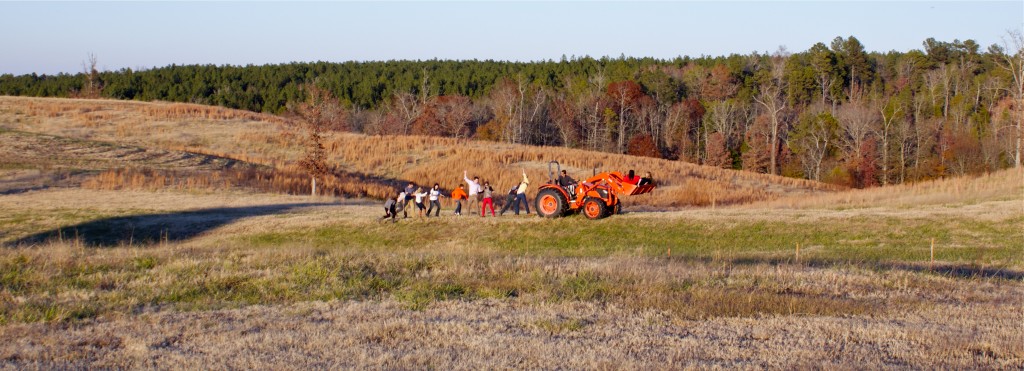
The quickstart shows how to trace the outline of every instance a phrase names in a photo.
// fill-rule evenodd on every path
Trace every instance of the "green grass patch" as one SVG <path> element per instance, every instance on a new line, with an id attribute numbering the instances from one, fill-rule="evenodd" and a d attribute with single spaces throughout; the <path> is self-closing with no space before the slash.
<path id="1" fill-rule="evenodd" d="M 581 318 L 567 318 L 560 317 L 552 319 L 543 319 L 535 321 L 531 324 L 536 327 L 552 335 L 575 332 L 582 330 L 591 324 L 591 322 Z"/>
<path id="2" fill-rule="evenodd" d="M 395 298 L 406 305 L 410 310 L 423 310 L 434 301 L 447 300 L 467 299 L 471 296 L 467 288 L 458 283 L 452 282 L 443 282 L 417 281 L 399 290 L 395 294 Z"/>
<path id="3" fill-rule="evenodd" d="M 180 310 L 206 310 L 258 304 L 283 304 L 307 301 L 396 299 L 412 310 L 423 310 L 437 301 L 522 298 L 526 300 L 616 303 L 636 310 L 659 309 L 688 320 L 728 316 L 795 315 L 859 315 L 884 311 L 886 306 L 865 297 L 811 289 L 792 278 L 773 276 L 767 267 L 794 263 L 794 245 L 801 243 L 801 267 L 858 271 L 868 275 L 883 275 L 892 270 L 908 271 L 916 277 L 948 277 L 958 281 L 975 279 L 958 266 L 1009 267 L 1010 274 L 989 275 L 981 268 L 978 279 L 1013 277 L 1022 260 L 1018 239 L 1023 217 L 994 222 L 955 218 L 931 219 L 856 218 L 810 222 L 785 221 L 715 221 L 665 218 L 615 217 L 599 221 L 571 218 L 553 220 L 523 219 L 508 223 L 460 219 L 446 219 L 397 223 L 338 223 L 316 228 L 285 229 L 244 235 L 214 246 L 191 246 L 184 250 L 176 243 L 137 247 L 81 248 L 69 243 L 5 249 L 0 254 L 0 322 L 74 321 L 110 313 L 131 313 L 144 306 Z M 681 277 L 653 283 L 639 273 L 590 268 L 587 262 L 622 261 L 632 259 L 660 264 L 720 267 L 726 273 L 696 277 Z M 936 238 L 936 260 L 957 266 L 929 274 L 913 267 L 928 267 L 930 238 Z M 560 322 L 539 326 L 553 332 L 574 331 L 575 325 Z M 889 290 L 907 285 L 879 280 L 876 290 Z M 64 248 L 62 261 L 50 259 L 46 249 Z M 919 290 L 932 290 L 939 285 L 923 278 Z M 732 269 L 746 269 L 762 273 L 728 274 Z"/>
<path id="4" fill-rule="evenodd" d="M 616 255 L 645 256 L 663 256 L 670 253 L 674 256 L 698 259 L 721 259 L 774 261 L 793 257 L 797 243 L 803 247 L 802 257 L 827 262 L 921 262 L 930 260 L 930 244 L 934 237 L 936 245 L 936 259 L 944 261 L 1018 265 L 1024 262 L 1019 245 L 1020 231 L 1024 216 L 996 222 L 959 218 L 918 218 L 859 217 L 847 219 L 826 219 L 814 222 L 778 221 L 729 222 L 660 218 L 615 218 L 593 221 L 573 217 L 553 220 L 534 220 L 518 223 L 489 224 L 471 220 L 451 220 L 373 225 L 339 224 L 314 229 L 266 232 L 240 238 L 241 244 L 259 247 L 297 245 L 365 251 L 390 251 L 416 249 L 449 241 L 456 244 L 516 254 L 549 257 L 604 257 Z"/>

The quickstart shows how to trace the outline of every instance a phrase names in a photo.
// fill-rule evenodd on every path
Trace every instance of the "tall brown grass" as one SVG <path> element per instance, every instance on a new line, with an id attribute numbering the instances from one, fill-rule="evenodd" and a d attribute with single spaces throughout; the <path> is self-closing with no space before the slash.
<path id="1" fill-rule="evenodd" d="M 5 100 L 11 101 L 18 106 L 16 112 L 32 116 L 50 118 L 69 117 L 78 119 L 84 123 L 92 121 L 106 121 L 132 114 L 139 114 L 154 119 L 174 119 L 237 120 L 262 121 L 278 123 L 287 123 L 288 119 L 279 116 L 248 111 L 196 104 L 157 102 L 145 102 L 112 100 L 82 99 L 51 99 L 4 97 Z"/>
<path id="2" fill-rule="evenodd" d="M 252 112 L 243 110 L 230 109 L 214 106 L 210 106 L 194 104 L 176 103 L 162 103 L 143 106 L 141 112 L 151 117 L 163 119 L 194 119 L 199 118 L 209 120 L 240 120 L 263 121 L 278 123 L 286 123 L 287 120 L 279 116 Z"/>
<path id="3" fill-rule="evenodd" d="M 295 194 L 308 194 L 311 180 L 304 171 L 296 166 L 288 166 L 281 168 L 262 168 L 228 169 L 217 171 L 195 170 L 160 170 L 141 168 L 127 168 L 106 170 L 83 181 L 82 188 L 102 190 L 160 190 L 211 191 L 233 189 L 243 189 L 264 192 Z M 384 180 L 373 179 L 360 175 L 333 170 L 323 178 L 318 179 L 318 194 L 339 197 L 364 197 L 381 198 L 394 197 L 398 185 Z"/>
<path id="4" fill-rule="evenodd" d="M 1024 169 L 1006 169 L 977 176 L 973 175 L 875 188 L 853 190 L 837 193 L 825 193 L 810 197 L 787 197 L 756 205 L 755 207 L 767 206 L 781 208 L 864 207 L 887 206 L 906 207 L 930 204 L 963 203 L 1004 198 L 1024 201 Z"/>
<path id="5" fill-rule="evenodd" d="M 778 198 L 788 194 L 806 194 L 841 190 L 841 187 L 811 181 L 696 165 L 684 162 L 554 147 L 538 147 L 432 137 L 367 136 L 351 134 L 336 134 L 327 141 L 328 153 L 333 161 L 356 171 L 389 175 L 427 185 L 437 182 L 449 190 L 463 182 L 463 170 L 490 182 L 497 192 L 501 192 L 518 183 L 524 169 L 532 182 L 530 196 L 535 195 L 537 186 L 549 180 L 547 165 L 549 161 L 556 161 L 577 180 L 588 178 L 596 172 L 634 170 L 638 173 L 651 172 L 660 189 L 650 195 L 627 201 L 630 205 L 665 206 L 696 206 L 737 204 Z"/>
<path id="6" fill-rule="evenodd" d="M 520 182 L 522 169 L 526 171 L 532 183 L 528 196 L 532 198 L 538 186 L 548 180 L 547 162 L 558 161 L 575 179 L 584 179 L 599 171 L 635 169 L 639 174 L 650 171 L 659 187 L 654 193 L 625 200 L 627 205 L 657 207 L 729 205 L 777 199 L 787 196 L 837 191 L 844 188 L 811 181 L 704 166 L 684 162 L 554 147 L 540 147 L 448 138 L 417 136 L 372 136 L 335 132 L 329 134 L 325 141 L 329 164 L 343 177 L 327 181 L 338 183 L 338 190 L 355 189 L 351 196 L 391 194 L 377 189 L 381 182 L 374 181 L 363 186 L 353 186 L 360 179 L 388 180 L 394 183 L 414 182 L 428 187 L 434 183 L 449 191 L 463 183 L 463 170 L 490 182 L 498 195 Z M 87 129 L 75 131 L 109 136 L 110 140 L 125 141 L 167 149 L 214 155 L 267 166 L 286 173 L 302 152 L 300 137 L 285 118 L 237 110 L 191 104 L 1 97 L 0 113 L 19 113 L 60 125 L 37 125 L 31 130 L 45 130 L 59 136 L 71 127 Z M 288 177 L 298 187 L 300 176 Z M 292 187 L 274 186 L 283 189 Z"/>

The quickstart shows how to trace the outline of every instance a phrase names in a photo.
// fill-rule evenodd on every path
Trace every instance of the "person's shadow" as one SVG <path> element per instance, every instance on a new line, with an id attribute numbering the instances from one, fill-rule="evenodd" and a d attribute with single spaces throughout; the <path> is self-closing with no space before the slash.
<path id="1" fill-rule="evenodd" d="M 205 232 L 244 218 L 286 212 L 294 209 L 330 205 L 332 203 L 293 203 L 288 204 L 236 207 L 226 207 L 164 213 L 105 218 L 37 233 L 7 243 L 7 247 L 21 247 L 57 241 L 66 241 L 70 243 L 77 243 L 87 247 L 107 247 L 155 244 L 165 242 L 172 242 L 188 240 Z"/>

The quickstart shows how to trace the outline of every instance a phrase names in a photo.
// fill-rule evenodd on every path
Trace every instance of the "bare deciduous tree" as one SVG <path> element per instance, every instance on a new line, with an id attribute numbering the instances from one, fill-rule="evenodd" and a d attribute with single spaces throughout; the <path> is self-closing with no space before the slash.
<path id="1" fill-rule="evenodd" d="M 616 149 L 617 153 L 624 153 L 625 149 L 626 139 L 634 124 L 634 116 L 638 116 L 638 112 L 640 107 L 640 98 L 644 96 L 641 86 L 635 82 L 626 80 L 609 84 L 607 92 L 609 98 L 613 103 L 614 110 L 618 121 L 616 127 L 618 132 Z"/>
<path id="2" fill-rule="evenodd" d="M 497 132 L 496 139 L 510 143 L 529 143 L 530 139 L 544 133 L 538 133 L 534 130 L 542 125 L 546 117 L 546 113 L 548 98 L 545 90 L 527 82 L 524 77 L 520 76 L 515 80 L 505 79 L 492 89 L 489 99 L 494 115 L 492 122 L 488 124 Z"/>
<path id="3" fill-rule="evenodd" d="M 999 66 L 1012 74 L 1013 82 L 1011 93 L 1014 99 L 1014 103 L 1011 107 L 1014 125 L 1014 166 L 1018 168 L 1022 166 L 1022 146 L 1024 139 L 1024 34 L 1018 30 L 1011 30 L 1003 39 L 1003 49 L 997 60 Z"/>
<path id="4" fill-rule="evenodd" d="M 895 122 L 900 118 L 903 111 L 903 107 L 900 101 L 890 96 L 883 101 L 879 101 L 878 107 L 881 117 L 881 125 L 875 126 L 875 135 L 881 140 L 882 146 L 882 185 L 887 185 L 889 177 L 889 140 L 895 127 Z"/>
<path id="5" fill-rule="evenodd" d="M 769 172 L 773 175 L 777 174 L 778 162 L 779 136 L 784 124 L 782 114 L 786 107 L 784 92 L 786 91 L 784 73 L 789 54 L 783 46 L 771 56 L 768 73 L 761 85 L 759 94 L 755 97 L 755 101 L 761 105 L 765 110 L 769 120 L 769 127 L 770 139 L 767 143 L 769 147 Z"/>
<path id="6" fill-rule="evenodd" d="M 390 114 L 394 115 L 394 119 L 398 122 L 401 131 L 397 134 L 410 135 L 413 122 L 420 116 L 422 106 L 420 100 L 413 94 L 406 92 L 394 94 L 390 108 Z"/>
<path id="7" fill-rule="evenodd" d="M 847 161 L 855 161 L 864 158 L 865 155 L 875 155 L 862 153 L 863 148 L 865 143 L 873 133 L 878 122 L 878 117 L 876 111 L 870 108 L 859 93 L 851 94 L 851 101 L 839 107 L 837 114 L 837 118 L 839 122 L 842 134 L 840 138 L 841 147 L 844 152 Z"/>
<path id="8" fill-rule="evenodd" d="M 100 98 L 103 86 L 99 76 L 99 72 L 97 68 L 98 62 L 97 56 L 93 53 L 87 53 L 87 61 L 82 62 L 83 73 L 85 77 L 85 81 L 82 88 L 77 94 L 78 98 L 96 99 Z"/>

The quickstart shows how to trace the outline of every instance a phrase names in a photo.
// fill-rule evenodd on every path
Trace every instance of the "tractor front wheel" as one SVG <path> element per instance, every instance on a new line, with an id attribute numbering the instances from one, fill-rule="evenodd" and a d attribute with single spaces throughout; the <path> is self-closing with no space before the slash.
<path id="1" fill-rule="evenodd" d="M 554 218 L 562 216 L 567 212 L 567 202 L 562 194 L 556 190 L 552 189 L 542 189 L 536 198 L 536 209 L 539 216 L 549 218 Z"/>
<path id="2" fill-rule="evenodd" d="M 604 201 L 598 198 L 590 197 L 585 200 L 583 206 L 583 212 L 586 217 L 590 219 L 600 219 L 608 216 L 608 208 Z"/>

